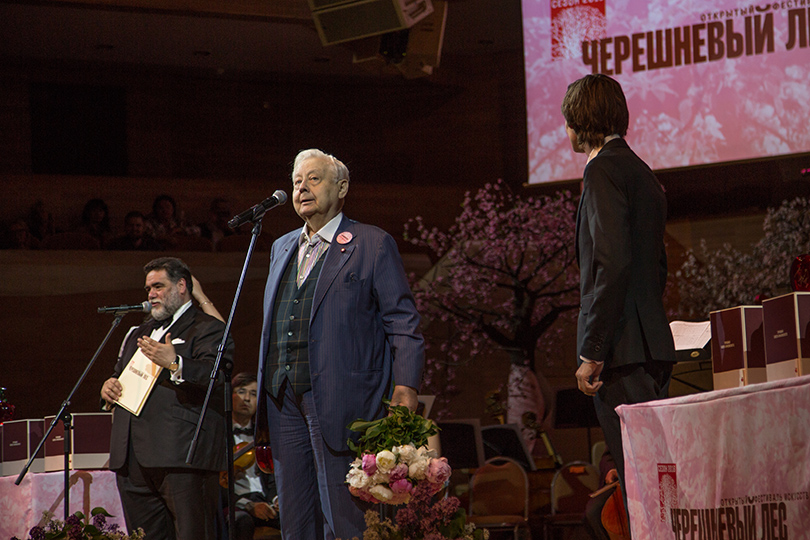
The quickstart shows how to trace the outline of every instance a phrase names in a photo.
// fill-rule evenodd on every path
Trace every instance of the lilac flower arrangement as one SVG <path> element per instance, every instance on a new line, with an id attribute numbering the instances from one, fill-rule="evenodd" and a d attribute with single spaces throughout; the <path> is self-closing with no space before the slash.
<path id="1" fill-rule="evenodd" d="M 29 532 L 28 537 L 24 540 L 55 540 L 59 539 L 74 540 L 144 540 L 144 533 L 141 528 L 129 535 L 119 529 L 118 524 L 107 524 L 106 517 L 112 517 L 104 508 L 96 507 L 91 511 L 91 515 L 88 520 L 81 511 L 70 516 L 64 521 L 54 519 L 52 513 L 47 512 L 43 513 L 44 526 L 34 526 Z M 15 536 L 9 540 L 21 540 Z"/>
<path id="2" fill-rule="evenodd" d="M 489 531 L 485 529 L 476 529 L 474 524 L 467 523 L 465 510 L 461 507 L 457 497 L 448 497 L 435 502 L 431 486 L 427 483 L 420 483 L 413 489 L 409 503 L 397 511 L 394 522 L 390 519 L 381 519 L 380 515 L 373 511 L 368 511 L 365 516 L 367 529 L 363 535 L 363 540 L 443 540 L 448 539 L 485 540 L 489 538 Z"/>

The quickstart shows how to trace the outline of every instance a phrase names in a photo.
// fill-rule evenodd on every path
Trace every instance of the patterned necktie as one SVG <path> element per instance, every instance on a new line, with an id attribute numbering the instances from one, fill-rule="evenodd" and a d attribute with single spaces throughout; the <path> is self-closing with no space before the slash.
<path id="1" fill-rule="evenodd" d="M 310 242 L 306 242 L 299 248 L 298 259 L 298 272 L 296 278 L 296 285 L 300 288 L 321 255 L 329 245 L 318 235 L 314 235 Z"/>

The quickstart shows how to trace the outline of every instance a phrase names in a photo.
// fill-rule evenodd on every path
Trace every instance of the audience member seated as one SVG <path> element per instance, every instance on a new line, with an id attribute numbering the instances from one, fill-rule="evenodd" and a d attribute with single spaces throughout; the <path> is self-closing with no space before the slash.
<path id="1" fill-rule="evenodd" d="M 182 218 L 182 213 L 178 218 L 177 204 L 171 195 L 163 194 L 155 198 L 152 207 L 152 212 L 147 218 L 146 224 L 147 230 L 147 234 L 162 244 L 165 249 L 174 249 L 176 243 L 175 239 L 180 236 L 200 236 L 200 230 L 195 226 L 187 225 Z"/>
<path id="2" fill-rule="evenodd" d="M 45 238 L 56 233 L 53 215 L 47 211 L 44 201 L 40 199 L 35 202 L 31 207 L 27 219 L 27 223 L 30 234 L 39 241 L 42 242 Z"/>
<path id="3" fill-rule="evenodd" d="M 266 527 L 279 528 L 277 493 L 274 477 L 259 470 L 254 460 L 249 465 L 236 471 L 234 480 L 235 504 L 235 520 L 234 539 L 239 540 L 252 540 L 257 527 Z M 233 376 L 232 387 L 234 443 L 237 449 L 253 442 L 253 420 L 257 406 L 257 383 L 255 375 L 244 372 Z M 244 457 L 235 460 L 235 464 L 239 464 Z M 225 478 L 224 486 L 227 486 L 227 475 Z"/>
<path id="4" fill-rule="evenodd" d="M 85 205 L 83 210 L 80 224 L 75 230 L 87 233 L 98 241 L 100 247 L 104 249 L 112 237 L 112 233 L 110 225 L 108 205 L 101 199 L 95 198 L 88 201 Z"/>
<path id="5" fill-rule="evenodd" d="M 231 217 L 233 217 L 228 201 L 224 198 L 216 198 L 211 203 L 209 210 L 209 216 L 207 221 L 198 225 L 202 237 L 211 240 L 215 249 L 221 240 L 225 237 L 231 236 L 236 233 L 227 224 Z"/>
<path id="6" fill-rule="evenodd" d="M 145 235 L 146 228 L 144 215 L 138 211 L 131 211 L 126 216 L 124 222 L 124 235 L 115 238 L 108 243 L 107 248 L 111 250 L 158 251 L 162 250 L 163 246 L 155 239 Z"/>
<path id="7" fill-rule="evenodd" d="M 32 249 L 38 249 L 41 242 L 30 233 L 28 226 L 24 220 L 20 219 L 11 224 L 2 234 L 0 240 L 0 248 L 5 249 L 21 249 L 25 250 Z"/>

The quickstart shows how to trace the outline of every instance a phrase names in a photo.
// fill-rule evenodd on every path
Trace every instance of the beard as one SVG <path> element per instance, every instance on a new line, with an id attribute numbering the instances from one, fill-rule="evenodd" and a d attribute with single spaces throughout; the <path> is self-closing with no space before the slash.
<path id="1" fill-rule="evenodd" d="M 173 316 L 183 304 L 183 300 L 179 292 L 176 287 L 172 287 L 170 291 L 167 292 L 161 305 L 152 308 L 151 313 L 154 320 L 162 321 Z"/>

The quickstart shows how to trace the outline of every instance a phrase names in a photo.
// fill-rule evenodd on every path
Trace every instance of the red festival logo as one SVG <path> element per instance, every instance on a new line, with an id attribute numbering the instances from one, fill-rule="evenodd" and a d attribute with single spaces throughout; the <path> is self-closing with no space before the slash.
<path id="1" fill-rule="evenodd" d="M 606 37 L 606 27 L 605 0 L 550 0 L 551 10 L 552 52 L 552 59 L 579 58 L 582 53 L 582 42 L 601 39 Z"/>
<path id="2" fill-rule="evenodd" d="M 677 481 L 676 464 L 663 464 L 659 463 L 657 466 L 658 470 L 659 488 L 660 518 L 662 522 L 666 521 L 669 513 L 669 509 L 678 507 L 678 498 Z"/>

